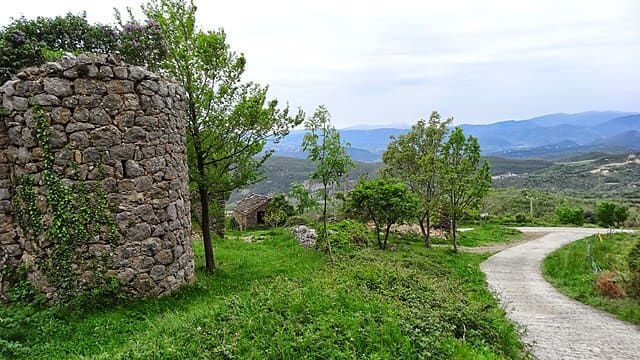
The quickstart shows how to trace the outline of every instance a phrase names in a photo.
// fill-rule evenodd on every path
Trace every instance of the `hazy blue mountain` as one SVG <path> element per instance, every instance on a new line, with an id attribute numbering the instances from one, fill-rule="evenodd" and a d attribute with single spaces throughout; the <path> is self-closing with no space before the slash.
<path id="1" fill-rule="evenodd" d="M 637 135 L 640 131 L 640 114 L 610 111 L 592 111 L 575 114 L 550 114 L 526 120 L 511 120 L 482 125 L 470 124 L 460 125 L 466 134 L 474 135 L 478 139 L 484 154 L 493 155 L 510 158 L 555 159 L 590 152 L 618 153 L 638 149 Z M 407 128 L 377 128 L 375 129 L 344 129 L 340 130 L 342 140 L 350 144 L 349 152 L 354 160 L 368 162 L 379 161 L 391 137 L 407 133 Z M 305 131 L 297 130 L 292 132 L 278 144 L 270 144 L 266 147 L 275 149 L 277 155 L 301 158 L 307 157 L 301 151 L 300 147 Z"/>
<path id="2" fill-rule="evenodd" d="M 635 113 L 608 111 L 590 111 L 581 113 L 571 114 L 561 113 L 551 114 L 533 118 L 528 120 L 524 120 L 536 125 L 546 127 L 564 124 L 584 127 L 591 126 L 619 117 L 637 114 Z"/>
<path id="3" fill-rule="evenodd" d="M 640 150 L 640 131 L 633 130 L 629 131 L 615 135 L 599 141 L 594 144 L 595 146 L 606 147 L 618 147 L 626 149 L 635 150 Z"/>
<path id="4" fill-rule="evenodd" d="M 370 130 L 356 129 L 340 129 L 341 141 L 351 144 L 348 148 L 348 152 L 354 160 L 366 162 L 380 161 L 382 154 L 386 148 L 391 136 L 396 136 L 407 133 L 409 129 L 389 128 L 379 128 Z M 294 130 L 278 144 L 268 144 L 267 149 L 272 148 L 276 150 L 275 154 L 279 156 L 283 156 L 299 158 L 306 158 L 306 154 L 301 151 L 301 145 L 305 132 L 304 130 Z"/>
<path id="5" fill-rule="evenodd" d="M 594 130 L 594 131 L 605 136 L 611 136 L 628 132 L 633 131 L 640 131 L 640 115 L 636 114 L 637 115 L 631 115 L 619 117 L 597 124 L 591 128 Z"/>

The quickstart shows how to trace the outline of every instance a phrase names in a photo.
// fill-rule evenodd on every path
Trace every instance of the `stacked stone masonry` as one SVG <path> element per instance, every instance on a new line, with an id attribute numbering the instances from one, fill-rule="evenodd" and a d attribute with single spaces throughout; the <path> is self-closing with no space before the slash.
<path id="1" fill-rule="evenodd" d="M 129 293 L 141 297 L 165 295 L 194 280 L 194 262 L 191 241 L 191 228 L 184 113 L 184 90 L 178 85 L 140 67 L 127 65 L 114 56 L 100 55 L 66 55 L 60 61 L 25 70 L 0 87 L 3 115 L 0 123 L 0 270 L 10 266 L 26 265 L 28 278 L 51 298 L 56 297 L 56 289 L 49 288 L 36 259 L 46 251 L 47 244 L 28 240 L 16 222 L 11 200 L 19 180 L 24 174 L 32 174 L 36 178 L 44 169 L 43 152 L 37 145 L 34 105 L 42 109 L 50 124 L 50 147 L 55 156 L 55 171 L 67 181 L 101 182 L 109 202 L 118 206 L 114 215 L 120 240 L 112 244 L 98 239 L 89 247 L 90 251 L 105 253 L 111 256 L 109 273 L 119 279 Z M 36 192 L 41 203 L 46 197 L 41 182 L 36 184 Z M 0 281 L 1 290 L 8 287 Z"/>

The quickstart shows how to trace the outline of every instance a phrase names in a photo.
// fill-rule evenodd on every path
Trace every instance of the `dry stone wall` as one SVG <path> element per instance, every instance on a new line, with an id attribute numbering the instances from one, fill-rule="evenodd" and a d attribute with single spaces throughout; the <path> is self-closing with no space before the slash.
<path id="1" fill-rule="evenodd" d="M 49 143 L 55 171 L 64 183 L 83 182 L 101 185 L 111 209 L 109 215 L 113 217 L 116 241 L 107 241 L 103 233 L 84 247 L 94 255 L 108 258 L 106 274 L 118 279 L 128 293 L 141 297 L 165 295 L 194 279 L 194 265 L 192 245 L 184 114 L 184 90 L 174 82 L 166 80 L 140 67 L 127 65 L 113 56 L 99 55 L 67 55 L 57 62 L 26 70 L 0 87 L 3 108 L 0 128 L 0 270 L 21 266 L 27 270 L 27 278 L 51 299 L 55 299 L 58 291 L 47 277 L 39 261 L 52 251 L 53 244 L 43 236 L 33 241 L 17 223 L 14 198 L 18 184 L 27 175 L 34 177 L 37 208 L 46 211 L 47 191 L 43 184 L 42 174 L 46 166 L 44 150 L 37 139 L 37 116 L 44 116 L 49 126 Z M 3 291 L 9 287 L 6 276 L 0 283 Z M 74 270 L 86 265 L 74 264 Z M 52 216 L 44 213 L 43 220 Z"/>

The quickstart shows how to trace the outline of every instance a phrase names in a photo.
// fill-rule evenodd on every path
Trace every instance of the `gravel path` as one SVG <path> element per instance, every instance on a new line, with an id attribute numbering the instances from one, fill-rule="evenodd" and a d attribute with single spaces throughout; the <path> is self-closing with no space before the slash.
<path id="1" fill-rule="evenodd" d="M 619 320 L 610 315 L 562 295 L 541 276 L 541 263 L 546 255 L 565 244 L 598 232 L 602 233 L 607 230 L 559 228 L 518 228 L 524 232 L 548 232 L 546 236 L 507 249 L 492 256 L 480 265 L 486 276 L 489 287 L 500 301 L 510 319 L 521 326 L 524 331 L 522 338 L 524 342 L 530 345 L 533 355 L 540 359 L 640 359 L 640 327 Z"/>

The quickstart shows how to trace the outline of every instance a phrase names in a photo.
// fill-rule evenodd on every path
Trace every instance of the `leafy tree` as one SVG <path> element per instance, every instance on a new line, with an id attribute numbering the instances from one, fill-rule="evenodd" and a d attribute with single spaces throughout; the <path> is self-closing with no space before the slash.
<path id="1" fill-rule="evenodd" d="M 323 210 L 322 214 L 323 226 L 322 234 L 328 247 L 331 261 L 333 263 L 333 258 L 330 240 L 327 235 L 327 214 L 328 186 L 339 181 L 354 164 L 350 157 L 347 153 L 345 148 L 345 144 L 341 143 L 339 132 L 330 123 L 330 114 L 324 105 L 320 105 L 313 114 L 305 123 L 305 128 L 307 131 L 303 138 L 302 147 L 303 151 L 308 153 L 307 158 L 316 164 L 316 170 L 311 174 L 311 178 L 320 181 L 323 186 Z"/>
<path id="2" fill-rule="evenodd" d="M 441 198 L 441 189 L 437 182 L 442 163 L 440 160 L 443 143 L 448 130 L 447 126 L 452 122 L 452 118 L 442 121 L 440 115 L 433 111 L 428 122 L 422 119 L 415 124 L 408 133 L 392 139 L 383 155 L 383 161 L 387 166 L 385 172 L 404 181 L 420 199 L 421 207 L 417 217 L 424 239 L 425 246 L 430 247 L 430 236 L 431 218 L 440 208 Z"/>
<path id="3" fill-rule="evenodd" d="M 378 245 L 381 249 L 386 249 L 387 242 L 391 226 L 396 223 L 410 218 L 414 216 L 419 207 L 419 200 L 406 184 L 396 179 L 388 178 L 379 178 L 377 179 L 359 182 L 357 186 L 349 192 L 347 206 L 350 213 L 357 214 L 364 220 L 369 220 L 373 221 L 375 225 Z M 384 228 L 384 241 L 381 240 L 380 233 Z"/>
<path id="4" fill-rule="evenodd" d="M 296 212 L 299 215 L 303 215 L 306 210 L 314 209 L 318 207 L 318 203 L 310 194 L 303 184 L 299 183 L 293 183 L 290 188 L 289 192 L 289 196 L 297 201 Z"/>
<path id="5" fill-rule="evenodd" d="M 442 149 L 442 162 L 440 166 L 440 180 L 439 185 L 446 200 L 445 206 L 450 222 L 450 232 L 455 253 L 457 250 L 457 221 L 465 211 L 476 209 L 480 206 L 482 200 L 491 187 L 491 175 L 488 163 L 486 160 L 480 164 L 480 147 L 476 138 L 472 136 L 466 137 L 459 126 L 452 131 Z"/>
<path id="6" fill-rule="evenodd" d="M 295 210 L 293 206 L 289 203 L 283 194 L 279 194 L 269 200 L 265 214 L 265 221 L 274 227 L 284 224 L 289 217 L 295 214 Z"/>
<path id="7" fill-rule="evenodd" d="M 626 221 L 629 216 L 629 211 L 628 207 L 609 202 L 602 202 L 597 205 L 596 210 L 596 215 L 599 225 L 605 227 L 621 227 L 624 222 Z"/>
<path id="8" fill-rule="evenodd" d="M 232 190 L 256 181 L 260 178 L 259 166 L 272 154 L 267 152 L 259 156 L 268 138 L 277 141 L 287 134 L 289 129 L 302 121 L 302 112 L 293 118 L 288 115 L 288 107 L 279 110 L 277 100 L 266 101 L 267 88 L 253 83 L 243 83 L 241 79 L 246 63 L 245 57 L 230 50 L 224 31 L 202 31 L 196 25 L 196 7 L 191 0 L 153 0 L 142 8 L 148 19 L 159 25 L 166 42 L 167 58 L 159 67 L 179 82 L 186 92 L 187 149 L 188 153 L 190 182 L 196 194 L 196 203 L 200 203 L 199 222 L 202 229 L 205 251 L 206 270 L 210 273 L 215 270 L 215 261 L 211 239 L 212 208 L 214 212 L 218 233 L 224 236 L 224 204 Z"/>
<path id="9" fill-rule="evenodd" d="M 79 53 L 87 52 L 96 53 L 119 53 L 128 63 L 153 67 L 163 59 L 165 55 L 164 41 L 158 23 L 148 21 L 143 23 L 133 22 L 121 23 L 119 28 L 110 25 L 90 24 L 86 19 L 86 13 L 76 15 L 70 13 L 66 15 L 51 18 L 39 17 L 35 19 L 27 19 L 23 17 L 14 20 L 0 31 L 0 83 L 3 83 L 23 68 L 39 65 L 47 61 L 57 60 L 64 52 Z"/>
<path id="10" fill-rule="evenodd" d="M 573 208 L 566 206 L 557 207 L 555 211 L 559 221 L 562 224 L 572 224 L 580 226 L 584 225 L 584 210 L 580 207 Z"/>

